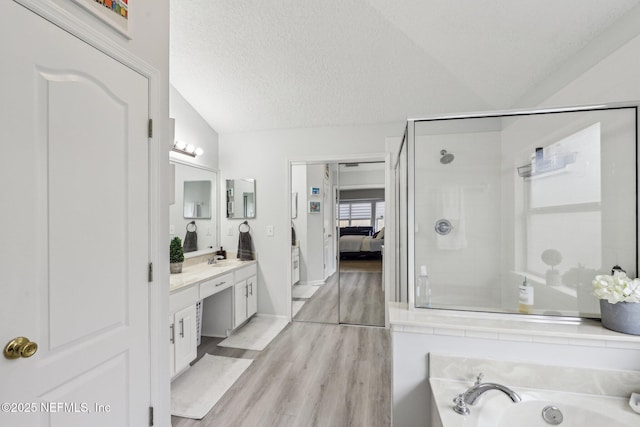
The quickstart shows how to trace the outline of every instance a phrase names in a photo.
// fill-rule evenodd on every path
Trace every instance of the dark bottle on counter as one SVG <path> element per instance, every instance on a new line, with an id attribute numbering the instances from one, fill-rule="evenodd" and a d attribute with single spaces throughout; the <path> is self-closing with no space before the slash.
<path id="1" fill-rule="evenodd" d="M 227 257 L 226 249 L 225 251 L 221 245 L 220 250 L 219 249 L 216 253 L 216 255 L 219 255 L 223 257 L 223 259 L 226 259 Z"/>

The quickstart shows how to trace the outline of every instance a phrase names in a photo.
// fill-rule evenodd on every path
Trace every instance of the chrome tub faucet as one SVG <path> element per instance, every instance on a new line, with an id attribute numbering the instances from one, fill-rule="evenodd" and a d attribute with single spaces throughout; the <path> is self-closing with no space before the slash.
<path id="1" fill-rule="evenodd" d="M 483 383 L 481 382 L 484 375 L 481 373 L 477 376 L 475 384 L 468 389 L 463 393 L 456 397 L 453 401 L 455 405 L 453 409 L 457 413 L 464 415 L 468 415 L 470 411 L 467 405 L 475 405 L 479 397 L 489 390 L 498 390 L 504 393 L 515 403 L 521 402 L 521 397 L 516 392 L 505 386 L 495 383 Z"/>

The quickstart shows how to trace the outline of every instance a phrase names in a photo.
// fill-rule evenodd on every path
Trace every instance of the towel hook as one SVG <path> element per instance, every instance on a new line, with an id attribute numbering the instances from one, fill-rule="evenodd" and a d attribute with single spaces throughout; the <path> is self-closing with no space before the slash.
<path id="1" fill-rule="evenodd" d="M 251 229 L 247 221 L 245 221 L 241 223 L 238 228 L 239 232 L 249 232 Z M 242 228 L 243 225 L 246 226 L 246 230 L 243 231 Z"/>
<path id="2" fill-rule="evenodd" d="M 195 221 L 193 221 L 189 222 L 186 226 L 186 230 L 189 231 L 197 231 L 197 227 Z M 193 225 L 193 230 L 189 230 L 189 226 L 192 225 Z"/>

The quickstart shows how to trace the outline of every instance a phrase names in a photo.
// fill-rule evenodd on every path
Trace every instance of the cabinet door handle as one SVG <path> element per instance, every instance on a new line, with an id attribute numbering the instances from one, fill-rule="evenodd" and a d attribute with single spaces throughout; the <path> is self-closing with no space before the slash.
<path id="1" fill-rule="evenodd" d="M 249 285 L 250 289 L 250 295 L 253 295 L 253 290 L 252 292 L 253 285 L 252 281 Z"/>
<path id="2" fill-rule="evenodd" d="M 220 282 L 216 284 L 215 283 L 215 287 L 218 287 L 223 285 L 227 282 L 223 281 L 221 282 Z"/>
<path id="3" fill-rule="evenodd" d="M 173 344 L 175 343 L 175 326 L 176 325 L 172 324 L 170 326 L 170 343 Z"/>
<path id="4" fill-rule="evenodd" d="M 180 319 L 180 329 L 181 327 L 180 333 L 180 337 L 183 338 L 184 338 L 184 319 Z"/>

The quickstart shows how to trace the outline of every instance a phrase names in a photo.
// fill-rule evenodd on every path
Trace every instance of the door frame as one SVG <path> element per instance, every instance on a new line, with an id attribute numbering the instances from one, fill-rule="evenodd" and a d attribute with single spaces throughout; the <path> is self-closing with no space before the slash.
<path id="1" fill-rule="evenodd" d="M 304 156 L 286 160 L 287 176 L 286 201 L 287 199 L 287 212 L 291 212 L 292 175 L 291 171 L 293 165 L 308 164 L 320 164 L 370 162 L 384 162 L 385 166 L 385 211 L 387 204 L 393 204 L 393 199 L 389 198 L 393 179 L 390 175 L 392 156 L 392 152 L 384 152 L 380 153 L 373 153 L 351 154 L 334 155 Z M 392 280 L 388 277 L 390 269 L 388 267 L 389 263 L 396 258 L 392 257 L 393 252 L 391 245 L 385 245 L 383 260 L 385 273 L 383 279 L 385 283 L 385 327 L 389 329 L 388 306 Z M 290 256 L 288 256 L 288 266 L 286 276 L 287 278 L 286 295 L 288 303 L 288 321 L 293 321 L 292 311 L 291 266 L 292 261 Z M 389 235 L 393 235 L 395 227 L 392 222 L 387 225 L 387 219 L 385 219 L 385 236 Z M 282 224 L 283 230 L 290 228 L 291 216 L 287 215 Z M 291 249 L 290 244 L 290 240 L 286 238 L 287 246 L 283 248 L 283 253 L 290 253 Z M 337 242 L 334 248 L 335 254 L 337 257 L 339 250 Z M 336 262 L 336 270 L 339 266 Z M 338 240 L 337 233 L 334 234 Z M 300 215 L 300 208 L 298 212 Z"/>
<path id="2" fill-rule="evenodd" d="M 169 144 L 165 143 L 169 118 L 161 117 L 163 97 L 161 88 L 162 76 L 161 72 L 129 51 L 114 43 L 111 39 L 51 0 L 12 0 L 48 21 L 148 79 L 149 85 L 149 118 L 154 121 L 153 134 L 149 139 L 148 153 L 149 171 L 149 216 L 149 262 L 153 263 L 154 269 L 153 279 L 149 284 L 149 320 L 150 406 L 154 407 L 155 425 L 170 425 L 170 396 L 169 355 L 167 350 L 168 328 L 164 327 L 167 322 L 169 312 L 168 303 L 169 296 L 168 253 L 169 234 L 165 232 L 168 228 L 168 192 L 160 190 L 168 187 L 169 164 L 168 160 Z M 165 100 L 168 104 L 168 90 Z"/>

